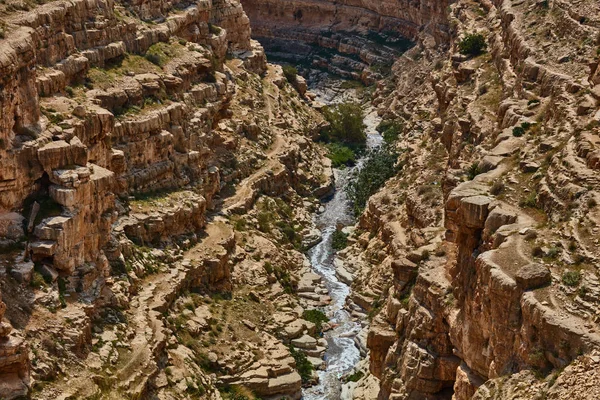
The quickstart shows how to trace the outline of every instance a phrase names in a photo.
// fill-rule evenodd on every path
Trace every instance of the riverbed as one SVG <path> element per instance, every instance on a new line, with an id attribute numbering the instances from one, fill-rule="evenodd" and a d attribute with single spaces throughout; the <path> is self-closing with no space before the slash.
<path id="1" fill-rule="evenodd" d="M 325 355 L 326 369 L 318 372 L 319 384 L 303 390 L 303 400 L 340 400 L 342 389 L 341 377 L 351 371 L 362 358 L 355 344 L 355 338 L 362 328 L 360 321 L 355 321 L 345 307 L 351 288 L 337 278 L 334 264 L 335 252 L 332 246 L 332 235 L 337 228 L 353 225 L 355 221 L 346 192 L 346 188 L 352 178 L 353 173 L 363 165 L 367 153 L 363 158 L 359 159 L 354 167 L 334 170 L 335 182 L 335 191 L 333 197 L 323 205 L 325 210 L 315 216 L 315 222 L 322 235 L 322 241 L 309 251 L 308 255 L 313 271 L 321 276 L 332 300 L 324 310 L 334 328 L 326 332 L 324 336 L 328 344 Z M 317 95 L 316 100 L 327 105 L 349 100 L 356 101 L 359 97 L 355 89 L 344 89 L 340 87 L 341 81 L 325 75 L 322 79 L 310 82 L 310 90 Z M 380 121 L 375 111 L 371 108 L 370 103 L 364 102 L 365 117 L 364 121 L 367 127 L 367 148 L 374 148 L 382 144 L 382 136 L 375 130 Z"/>

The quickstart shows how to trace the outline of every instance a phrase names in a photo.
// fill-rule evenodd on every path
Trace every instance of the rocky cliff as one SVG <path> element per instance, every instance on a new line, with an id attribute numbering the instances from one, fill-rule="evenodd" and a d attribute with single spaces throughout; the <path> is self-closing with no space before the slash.
<path id="1" fill-rule="evenodd" d="M 307 63 L 343 76 L 372 83 L 375 78 L 370 77 L 390 65 L 392 60 L 410 45 L 408 41 L 417 37 L 418 33 L 423 30 L 431 33 L 440 42 L 446 42 L 448 35 L 448 26 L 446 16 L 447 1 L 383 1 L 379 2 L 318 0 L 302 1 L 288 0 L 282 1 L 244 0 L 242 3 L 251 20 L 253 35 L 265 46 L 270 57 L 283 59 L 295 63 Z"/>
<path id="2" fill-rule="evenodd" d="M 2 81 L 0 143 L 0 231 L 2 291 L 4 302 L 0 302 L 0 398 L 11 399 L 26 395 L 35 398 L 126 398 L 155 395 L 183 398 L 204 394 L 220 399 L 216 379 L 206 371 L 225 371 L 227 364 L 211 359 L 225 350 L 213 348 L 209 364 L 204 363 L 208 352 L 188 335 L 202 335 L 217 317 L 199 305 L 210 302 L 215 292 L 230 296 L 234 286 L 233 266 L 248 256 L 233 232 L 261 196 L 287 197 L 301 218 L 313 204 L 303 203 L 302 196 L 324 196 L 330 191 L 331 173 L 312 139 L 323 120 L 286 81 L 280 68 L 268 66 L 261 46 L 250 38 L 249 20 L 236 0 L 201 1 L 195 2 L 170 2 L 56 1 L 40 4 L 12 1 L 1 4 L 0 76 Z M 273 350 L 257 356 L 246 349 L 254 361 L 270 365 L 269 374 L 255 376 L 253 390 L 264 395 L 298 397 L 301 381 L 277 328 L 269 330 L 259 325 L 255 347 Z M 276 255 L 286 263 L 286 278 L 301 279 L 303 259 L 288 240 L 289 252 Z M 167 320 L 167 315 L 181 313 L 192 290 L 197 307 L 196 320 L 180 331 L 189 314 Z M 234 380 L 263 366 L 249 363 L 228 372 Z M 263 234 L 265 244 L 286 238 L 278 228 Z M 314 331 L 306 320 L 287 341 Z M 296 308 L 285 321 L 301 321 L 302 308 Z M 289 229 L 311 229 L 305 216 L 302 224 Z M 222 332 L 213 330 L 209 341 L 214 342 Z M 269 286 L 264 268 L 259 274 Z M 287 294 L 275 292 L 271 300 Z"/>
<path id="3" fill-rule="evenodd" d="M 396 146 L 405 154 L 401 158 L 402 172 L 371 199 L 355 233 L 356 243 L 343 254 L 355 271 L 354 301 L 371 309 L 373 317 L 367 341 L 370 352 L 370 373 L 380 380 L 379 389 L 367 391 L 373 385 L 369 375 L 358 383 L 354 398 L 404 399 L 475 398 L 565 398 L 564 383 L 592 377 L 594 355 L 600 345 L 597 323 L 597 252 L 594 238 L 598 189 L 594 159 L 595 139 L 600 133 L 598 70 L 599 27 L 597 2 L 459 1 L 449 7 L 451 38 L 447 52 L 427 33 L 421 34 L 417 45 L 395 63 L 393 78 L 379 85 L 375 101 L 382 115 L 403 127 Z M 481 33 L 487 42 L 487 52 L 473 56 L 460 55 L 458 44 L 468 34 Z M 593 387 L 572 393 L 577 399 L 594 397 Z"/>

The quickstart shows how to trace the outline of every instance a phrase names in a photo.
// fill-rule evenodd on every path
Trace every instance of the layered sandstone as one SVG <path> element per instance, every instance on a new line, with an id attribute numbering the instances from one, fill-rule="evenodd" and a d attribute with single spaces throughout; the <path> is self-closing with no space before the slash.
<path id="1" fill-rule="evenodd" d="M 598 28 L 596 16 L 599 7 L 592 1 L 575 4 L 564 2 L 456 2 L 449 13 L 453 47 L 446 53 L 425 33 L 417 45 L 396 62 L 394 79 L 380 86 L 375 100 L 382 116 L 402 123 L 404 129 L 396 146 L 411 154 L 400 158 L 403 170 L 371 199 L 359 224 L 359 231 L 345 267 L 355 270 L 353 301 L 377 312 L 371 323 L 368 341 L 371 374 L 380 379 L 379 398 L 503 398 L 516 395 L 522 398 L 561 398 L 565 383 L 588 377 L 600 340 L 597 331 L 597 253 L 593 236 L 598 182 L 594 177 L 594 138 L 598 136 L 597 56 L 595 39 L 573 52 L 566 51 L 584 38 L 598 38 Z M 475 58 L 456 53 L 456 43 L 464 34 L 482 32 L 488 43 L 487 53 Z M 593 388 L 586 388 L 574 396 L 594 397 Z M 359 382 L 357 388 L 369 388 L 370 376 Z M 552 30 L 551 36 L 539 35 Z"/>
<path id="2" fill-rule="evenodd" d="M 388 68 L 394 59 L 410 46 L 409 40 L 415 39 L 420 31 L 425 30 L 433 35 L 440 44 L 447 41 L 449 29 L 446 17 L 446 9 L 449 3 L 445 1 L 394 2 L 342 1 L 319 0 L 301 1 L 280 1 L 244 0 L 242 3 L 251 21 L 254 36 L 264 45 L 270 56 L 276 59 L 283 59 L 294 64 L 309 64 L 342 76 L 373 83 L 379 72 Z"/>
<path id="3" fill-rule="evenodd" d="M 169 341 L 177 329 L 164 319 L 176 300 L 189 291 L 230 292 L 234 289 L 232 271 L 240 256 L 229 218 L 213 220 L 210 214 L 222 209 L 225 215 L 250 212 L 261 195 L 290 196 L 303 209 L 301 197 L 328 190 L 330 173 L 321 164 L 322 153 L 311 141 L 322 119 L 286 81 L 280 68 L 268 67 L 261 45 L 250 39 L 250 23 L 239 1 L 205 1 L 189 2 L 140 1 L 126 4 L 112 1 L 72 2 L 55 1 L 32 8 L 3 4 L 0 74 L 3 84 L 0 159 L 0 231 L 2 250 L 2 286 L 8 308 L 6 315 L 17 329 L 12 334 L 10 324 L 3 322 L 0 334 L 0 397 L 9 399 L 28 394 L 36 398 L 52 398 L 58 395 L 85 397 L 103 395 L 144 396 L 160 392 L 184 399 L 189 388 L 219 397 L 215 381 L 198 361 L 183 365 L 192 344 L 179 346 Z M 286 357 L 279 384 L 265 388 L 265 394 L 297 395 L 301 380 Z M 272 346 L 279 351 L 272 359 L 281 359 L 281 338 L 268 337 Z M 178 376 L 165 381 L 166 358 Z M 73 378 L 66 387 L 62 382 L 63 373 Z M 0 320 L 7 309 L 2 302 Z M 196 352 L 195 361 L 206 354 Z"/>

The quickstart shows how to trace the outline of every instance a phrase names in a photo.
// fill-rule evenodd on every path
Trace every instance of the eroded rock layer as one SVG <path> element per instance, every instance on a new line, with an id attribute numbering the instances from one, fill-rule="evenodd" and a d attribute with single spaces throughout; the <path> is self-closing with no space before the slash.
<path id="1" fill-rule="evenodd" d="M 301 318 L 305 306 L 290 292 L 307 271 L 302 254 L 296 250 L 301 244 L 300 231 L 313 229 L 308 214 L 315 204 L 302 198 L 328 195 L 332 184 L 331 169 L 313 139 L 324 120 L 284 78 L 281 68 L 267 65 L 262 47 L 250 37 L 249 21 L 238 0 L 192 2 L 55 1 L 40 5 L 9 1 L 1 4 L 0 78 L 2 82 L 0 136 L 0 206 L 1 286 L 4 302 L 0 302 L 0 395 L 4 400 L 28 396 L 35 398 L 188 398 L 201 395 L 221 399 L 217 386 L 240 382 L 260 396 L 298 398 L 302 382 L 286 344 L 305 335 L 316 336 L 315 326 Z M 253 288 L 252 298 L 260 299 L 256 291 L 271 290 L 268 303 L 246 306 L 244 318 L 229 319 L 211 305 L 213 296 L 248 300 L 244 284 Z M 274 215 L 262 232 L 255 228 L 264 197 L 285 198 L 287 218 L 295 217 L 296 224 L 276 225 Z M 253 253 L 242 230 L 259 242 L 260 251 L 246 264 L 248 271 L 234 273 L 234 267 Z M 278 299 L 292 307 L 266 321 L 257 316 Z M 283 324 L 293 323 L 297 328 L 285 336 L 280 334 Z M 307 348 L 319 360 L 323 343 Z M 277 263 L 277 277 L 262 259 Z M 227 375 L 225 384 L 210 372 Z M 240 348 L 236 334 L 249 341 Z"/>
<path id="2" fill-rule="evenodd" d="M 370 374 L 379 379 L 379 387 L 373 391 L 370 375 L 355 384 L 354 398 L 406 399 L 535 398 L 562 398 L 566 382 L 597 378 L 592 371 L 599 347 L 597 281 L 598 254 L 596 237 L 598 183 L 594 160 L 595 139 L 600 133 L 600 101 L 598 79 L 599 16 L 598 2 L 528 1 L 458 1 L 447 10 L 452 37 L 448 48 L 437 46 L 427 33 L 394 66 L 394 78 L 379 86 L 375 101 L 382 116 L 401 127 L 398 142 L 402 171 L 370 200 L 358 226 L 354 245 L 341 254 L 355 274 L 353 300 L 375 313 L 368 336 Z M 459 44 L 467 35 L 479 33 L 488 45 L 482 54 L 459 54 Z M 593 398 L 596 392 L 591 386 L 573 393 L 578 398 Z"/>
<path id="3" fill-rule="evenodd" d="M 446 9 L 450 2 L 446 1 L 380 1 L 376 2 L 316 0 L 303 1 L 289 0 L 282 1 L 244 0 L 242 3 L 251 21 L 254 36 L 264 45 L 270 57 L 281 59 L 297 64 L 308 63 L 342 76 L 371 83 L 378 75 L 372 76 L 384 67 L 391 65 L 392 60 L 397 57 L 410 45 L 409 40 L 416 38 L 419 32 L 423 30 L 431 33 L 439 43 L 447 41 L 449 29 L 446 16 Z"/>

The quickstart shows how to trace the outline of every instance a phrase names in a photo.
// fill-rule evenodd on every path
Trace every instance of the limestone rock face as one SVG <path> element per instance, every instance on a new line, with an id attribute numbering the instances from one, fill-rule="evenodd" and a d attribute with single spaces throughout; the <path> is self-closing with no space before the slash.
<path id="1" fill-rule="evenodd" d="M 2 86 L 0 128 L 0 281 L 9 310 L 0 303 L 0 397 L 8 399 L 31 395 L 35 398 L 54 398 L 56 393 L 73 398 L 97 397 L 105 385 L 129 397 L 146 398 L 151 390 L 161 398 L 187 398 L 191 389 L 219 398 L 215 380 L 203 372 L 189 342 L 183 350 L 169 342 L 181 326 L 186 326 L 198 336 L 213 320 L 173 325 L 166 319 L 173 304 L 188 292 L 232 293 L 234 265 L 242 260 L 232 225 L 236 214 L 250 213 L 261 196 L 286 196 L 303 205 L 299 198 L 333 187 L 330 164 L 322 163 L 323 151 L 311 141 L 323 120 L 285 81 L 281 70 L 267 64 L 262 46 L 251 38 L 250 22 L 239 0 L 201 0 L 194 2 L 138 0 L 132 2 L 94 1 L 57 1 L 37 6 L 1 4 L 0 79 Z M 265 396 L 300 396 L 301 380 L 288 353 L 281 354 L 282 339 L 270 337 L 274 352 L 272 369 L 264 383 L 253 381 Z M 164 365 L 167 360 L 182 373 L 178 380 L 167 378 Z M 34 381 L 53 382 L 45 387 L 30 388 L 30 372 Z M 306 331 L 314 335 L 314 326 L 301 325 L 300 337 Z M 64 386 L 62 373 L 74 378 Z M 323 346 L 307 349 L 318 355 Z M 196 360 L 183 369 L 184 360 Z"/>
<path id="2" fill-rule="evenodd" d="M 11 333 L 12 329 L 11 324 L 4 319 L 6 308 L 6 304 L 0 299 L 0 377 L 1 381 L 0 386 L 0 391 L 5 399 L 12 399 L 27 395 L 29 388 L 29 362 L 26 344 L 24 343 L 23 338 Z"/>
<path id="3" fill-rule="evenodd" d="M 409 40 L 415 39 L 419 31 L 425 29 L 440 43 L 447 41 L 449 31 L 445 11 L 450 2 L 444 1 L 420 1 L 416 2 L 404 1 L 399 2 L 389 1 L 372 2 L 366 1 L 335 1 L 329 0 L 307 1 L 243 0 L 242 3 L 250 19 L 254 36 L 264 45 L 268 54 L 297 64 L 309 62 L 313 66 L 352 79 L 362 81 L 370 85 L 381 75 L 373 71 L 384 66 L 391 66 L 391 61 L 410 45 Z"/>

